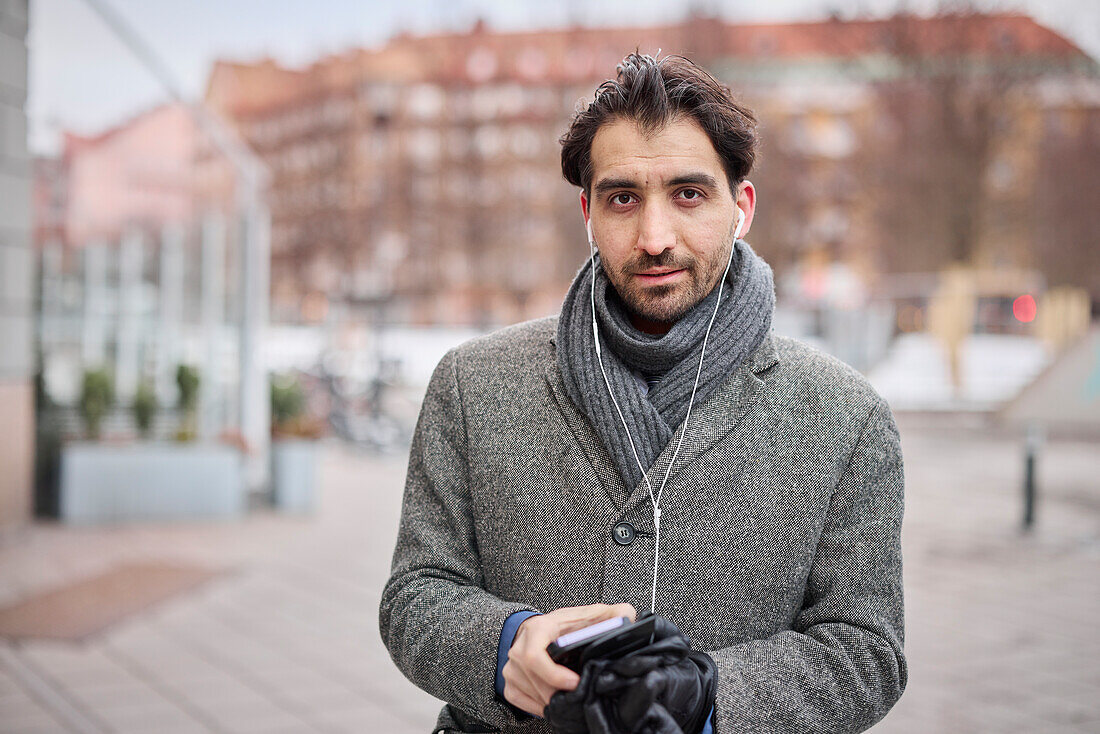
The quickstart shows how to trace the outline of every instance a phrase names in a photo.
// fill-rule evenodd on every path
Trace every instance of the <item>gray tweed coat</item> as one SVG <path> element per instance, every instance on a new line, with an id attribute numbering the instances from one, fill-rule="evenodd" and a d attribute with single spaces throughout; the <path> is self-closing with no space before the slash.
<path id="1" fill-rule="evenodd" d="M 720 671 L 714 724 L 719 732 L 857 732 L 872 726 L 898 700 L 906 684 L 900 535 L 903 505 L 903 472 L 898 433 L 889 407 L 855 370 L 795 340 L 769 335 L 748 360 L 691 415 L 688 433 L 664 492 L 657 611 L 672 620 L 699 649 L 710 652 Z M 649 609 L 654 529 L 646 485 L 626 489 L 589 422 L 566 396 L 553 345 L 556 318 L 518 325 L 469 342 L 444 356 L 430 383 L 412 445 L 399 536 L 380 610 L 380 633 L 397 666 L 413 683 L 446 702 L 435 731 L 548 732 L 545 720 L 520 718 L 494 695 L 496 652 L 503 622 L 512 612 L 626 600 L 640 610 Z M 624 520 L 641 531 L 631 546 L 614 543 L 610 530 Z M 670 445 L 649 471 L 658 483 L 674 450 Z"/>

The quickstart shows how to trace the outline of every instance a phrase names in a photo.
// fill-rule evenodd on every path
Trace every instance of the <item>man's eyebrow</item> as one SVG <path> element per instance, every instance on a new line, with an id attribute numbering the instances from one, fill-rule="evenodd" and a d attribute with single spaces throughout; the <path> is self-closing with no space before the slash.
<path id="1" fill-rule="evenodd" d="M 712 176 L 708 174 L 700 172 L 694 172 L 675 177 L 669 182 L 669 186 L 678 186 L 688 184 L 693 184 L 708 188 L 715 189 L 719 187 L 718 181 Z"/>
<path id="2" fill-rule="evenodd" d="M 607 178 L 599 180 L 593 189 L 597 195 L 602 194 L 614 189 L 634 189 L 638 188 L 638 184 L 634 180 L 623 178 Z"/>

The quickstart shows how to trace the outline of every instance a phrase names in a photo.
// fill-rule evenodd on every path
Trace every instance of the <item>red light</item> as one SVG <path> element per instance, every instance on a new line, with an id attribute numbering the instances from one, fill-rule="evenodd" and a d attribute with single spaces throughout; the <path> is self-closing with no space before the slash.
<path id="1" fill-rule="evenodd" d="M 1021 322 L 1026 323 L 1033 321 L 1036 315 L 1037 308 L 1034 298 L 1030 295 L 1026 294 L 1015 299 L 1013 303 L 1013 313 L 1016 319 Z"/>

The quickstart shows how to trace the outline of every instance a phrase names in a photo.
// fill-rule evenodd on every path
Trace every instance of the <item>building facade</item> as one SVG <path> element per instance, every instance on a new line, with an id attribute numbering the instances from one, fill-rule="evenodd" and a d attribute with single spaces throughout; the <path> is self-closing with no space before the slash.
<path id="1" fill-rule="evenodd" d="M 933 272 L 955 260 L 990 266 L 1032 267 L 1042 240 L 1031 228 L 1012 227 L 1020 200 L 1032 196 L 1048 126 L 1038 122 L 1049 110 L 1020 104 L 1041 87 L 1063 89 L 1059 104 L 1096 120 L 1097 65 L 1065 38 L 1021 15 L 965 15 L 928 18 L 900 15 L 886 20 L 740 25 L 697 15 L 673 26 L 638 28 L 579 28 L 504 34 L 479 25 L 469 32 L 423 37 L 398 36 L 381 47 L 325 58 L 304 69 L 285 69 L 268 60 L 254 64 L 218 63 L 210 78 L 206 100 L 228 118 L 273 169 L 273 320 L 310 322 L 361 309 L 403 323 L 500 324 L 554 312 L 586 250 L 576 194 L 561 182 L 557 141 L 577 107 L 629 51 L 683 53 L 714 71 L 759 115 L 763 144 L 755 180 L 762 200 L 752 242 L 781 274 L 798 271 L 807 282 L 839 261 L 868 284 L 881 272 Z"/>
<path id="2" fill-rule="evenodd" d="M 15 0 L 0 5 L 0 342 L 4 345 L 0 352 L 0 421 L 5 427 L 5 437 L 0 446 L 0 528 L 0 543 L 28 524 L 32 511 L 32 478 L 34 435 L 34 359 L 33 355 L 34 291 L 31 210 L 31 161 L 27 148 L 27 123 L 25 109 L 27 90 L 27 54 L 28 0 Z"/>

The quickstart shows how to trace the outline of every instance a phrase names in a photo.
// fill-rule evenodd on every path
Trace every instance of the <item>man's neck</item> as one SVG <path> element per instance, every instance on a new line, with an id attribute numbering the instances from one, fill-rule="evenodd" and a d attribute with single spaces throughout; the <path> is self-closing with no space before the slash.
<path id="1" fill-rule="evenodd" d="M 640 331 L 649 335 L 660 336 L 666 334 L 673 327 L 674 322 L 654 321 L 633 313 L 629 314 L 632 325 Z"/>

